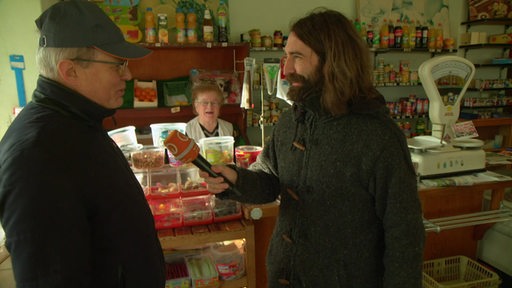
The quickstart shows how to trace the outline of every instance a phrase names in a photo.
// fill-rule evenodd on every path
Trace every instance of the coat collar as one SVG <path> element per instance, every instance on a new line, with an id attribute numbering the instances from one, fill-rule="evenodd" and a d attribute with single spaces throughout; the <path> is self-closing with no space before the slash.
<path id="1" fill-rule="evenodd" d="M 33 97 L 34 102 L 44 105 L 60 112 L 83 120 L 92 124 L 101 124 L 103 119 L 114 114 L 116 110 L 114 109 L 108 109 L 101 106 L 75 91 L 55 81 L 40 75 L 37 82 L 37 86 L 34 92 Z"/>

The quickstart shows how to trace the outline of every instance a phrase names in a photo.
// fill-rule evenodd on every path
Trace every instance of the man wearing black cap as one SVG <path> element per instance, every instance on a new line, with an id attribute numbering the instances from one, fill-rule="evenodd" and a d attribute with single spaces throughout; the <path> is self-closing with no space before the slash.
<path id="1" fill-rule="evenodd" d="M 112 115 L 122 104 L 127 80 L 132 79 L 127 60 L 146 56 L 151 52 L 141 47 L 127 43 L 118 27 L 93 3 L 81 1 L 64 1 L 52 6 L 36 20 L 40 35 L 37 57 L 40 74 L 32 99 L 10 126 L 0 143 L 0 221 L 6 232 L 6 246 L 11 255 L 14 275 L 18 287 L 164 287 L 165 277 L 163 254 L 155 231 L 153 219 L 142 190 L 122 153 L 101 126 L 103 119 Z"/>

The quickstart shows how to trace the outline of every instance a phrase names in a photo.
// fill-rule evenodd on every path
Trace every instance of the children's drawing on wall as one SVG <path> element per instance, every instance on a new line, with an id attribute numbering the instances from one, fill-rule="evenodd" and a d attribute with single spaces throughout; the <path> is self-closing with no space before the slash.
<path id="1" fill-rule="evenodd" d="M 445 35 L 450 35 L 449 10 L 448 0 L 358 0 L 356 5 L 359 21 L 376 28 L 381 26 L 384 21 L 395 23 L 399 21 L 411 25 L 426 25 L 437 28 L 442 27 Z"/>

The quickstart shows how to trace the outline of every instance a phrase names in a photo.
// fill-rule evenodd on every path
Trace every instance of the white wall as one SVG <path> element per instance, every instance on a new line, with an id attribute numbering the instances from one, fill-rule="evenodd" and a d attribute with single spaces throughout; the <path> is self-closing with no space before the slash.
<path id="1" fill-rule="evenodd" d="M 0 50 L 0 137 L 2 137 L 9 124 L 13 107 L 17 106 L 18 102 L 15 76 L 9 65 L 9 54 L 20 54 L 24 56 L 27 69 L 23 72 L 27 97 L 27 101 L 31 100 L 31 95 L 34 89 L 38 73 L 35 63 L 35 53 L 37 46 L 37 35 L 34 21 L 45 7 L 58 0 L 24 0 L 20 1 L 8 0 L 0 0 Z M 264 35 L 270 35 L 276 30 L 280 30 L 287 35 L 290 22 L 303 16 L 314 8 L 321 6 L 341 11 L 349 18 L 356 18 L 356 1 L 324 0 L 257 0 L 253 1 L 245 0 L 230 0 L 231 40 L 238 41 L 240 34 L 255 28 L 259 28 Z M 451 27 L 452 35 L 458 35 L 459 24 L 465 17 L 466 1 L 460 0 L 450 1 L 450 7 Z"/>

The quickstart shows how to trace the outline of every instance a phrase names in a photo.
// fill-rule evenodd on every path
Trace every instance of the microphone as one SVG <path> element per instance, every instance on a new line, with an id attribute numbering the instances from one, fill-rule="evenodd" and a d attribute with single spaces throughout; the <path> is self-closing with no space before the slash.
<path id="1" fill-rule="evenodd" d="M 217 173 L 211 169 L 211 165 L 199 152 L 200 150 L 198 145 L 194 141 L 184 134 L 176 130 L 172 130 L 168 135 L 164 141 L 164 144 L 171 154 L 178 160 L 184 163 L 189 163 L 191 162 L 203 171 L 208 173 L 211 177 L 223 177 L 225 182 L 229 184 L 229 188 L 238 195 L 242 195 L 240 191 L 234 187 L 234 184 L 230 181 L 223 175 Z"/>

